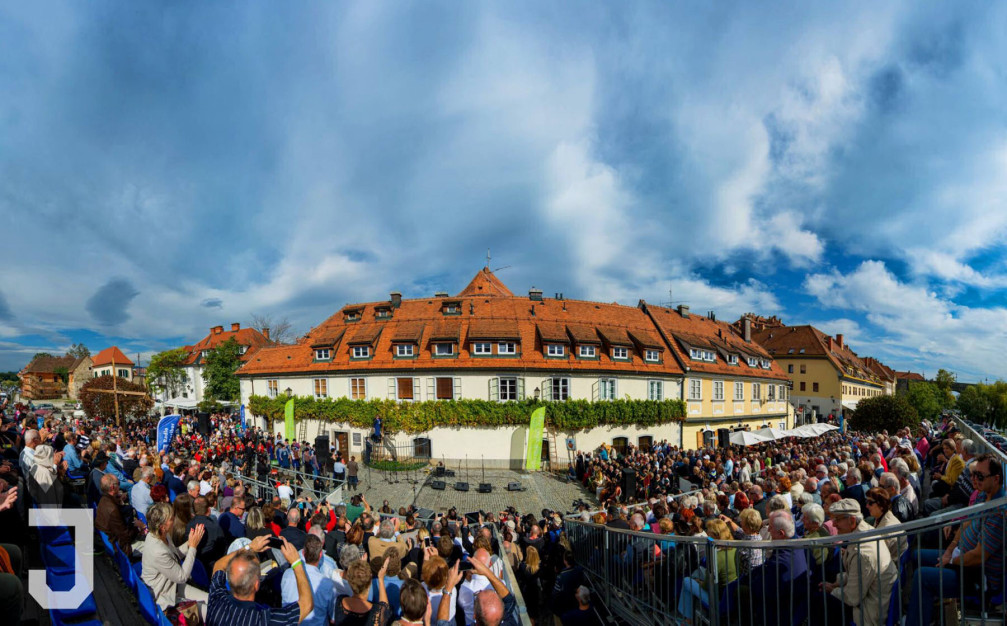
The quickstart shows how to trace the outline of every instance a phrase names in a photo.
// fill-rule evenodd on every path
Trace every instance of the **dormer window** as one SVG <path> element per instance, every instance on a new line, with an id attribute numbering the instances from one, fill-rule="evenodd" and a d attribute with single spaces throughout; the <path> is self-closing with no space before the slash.
<path id="1" fill-rule="evenodd" d="M 712 362 L 716 362 L 716 353 L 713 351 L 696 348 L 690 348 L 690 358 L 693 360 Z"/>
<path id="2" fill-rule="evenodd" d="M 347 310 L 344 315 L 344 322 L 353 322 L 361 320 L 361 312 L 358 308 L 353 310 Z"/>
<path id="3" fill-rule="evenodd" d="M 475 356 L 484 356 L 492 354 L 492 344 L 487 342 L 477 342 L 472 344 L 472 354 Z"/>
<path id="4" fill-rule="evenodd" d="M 737 365 L 739 364 L 739 360 L 738 355 L 732 354 L 728 356 L 728 363 L 731 365 Z"/>
<path id="5" fill-rule="evenodd" d="M 405 343 L 401 344 L 395 344 L 395 357 L 411 357 L 415 356 L 415 346 L 412 344 Z"/>
<path id="6" fill-rule="evenodd" d="M 761 359 L 761 367 L 764 369 L 770 369 L 771 367 L 771 361 L 767 359 L 763 359 L 762 361 Z"/>
<path id="7" fill-rule="evenodd" d="M 597 358 L 597 350 L 596 346 L 590 345 L 580 345 L 579 348 L 579 356 L 582 358 Z"/>
<path id="8" fill-rule="evenodd" d="M 434 356 L 449 356 L 454 355 L 454 343 L 435 343 L 434 346 Z"/>
<path id="9" fill-rule="evenodd" d="M 352 346 L 352 357 L 356 359 L 370 358 L 370 346 L 363 345 L 365 346 Z"/>
<path id="10" fill-rule="evenodd" d="M 648 349 L 645 352 L 645 360 L 648 362 L 658 362 L 660 359 L 660 354 L 658 350 Z"/>
<path id="11" fill-rule="evenodd" d="M 379 308 L 375 310 L 375 318 L 379 320 L 384 320 L 391 319 L 392 313 L 390 308 Z"/>
<path id="12" fill-rule="evenodd" d="M 516 355 L 516 344 L 512 342 L 500 342 L 497 346 L 497 355 Z"/>
<path id="13" fill-rule="evenodd" d="M 315 349 L 315 361 L 326 361 L 331 360 L 331 349 L 327 348 L 320 349 Z"/>
<path id="14" fill-rule="evenodd" d="M 565 346 L 561 344 L 547 344 L 547 356 L 554 357 L 565 357 Z"/>
<path id="15" fill-rule="evenodd" d="M 629 358 L 628 349 L 624 347 L 613 347 L 611 351 L 611 359 L 620 359 L 624 360 Z"/>
<path id="16" fill-rule="evenodd" d="M 244 354 L 247 352 L 248 348 L 248 346 L 245 346 L 243 345 L 239 347 L 239 354 Z"/>
<path id="17" fill-rule="evenodd" d="M 443 302 L 441 309 L 443 315 L 461 315 L 461 302 L 450 301 L 452 302 Z"/>
<path id="18" fill-rule="evenodd" d="M 202 350 L 201 353 L 201 357 L 203 358 L 207 358 L 209 354 L 209 350 Z"/>

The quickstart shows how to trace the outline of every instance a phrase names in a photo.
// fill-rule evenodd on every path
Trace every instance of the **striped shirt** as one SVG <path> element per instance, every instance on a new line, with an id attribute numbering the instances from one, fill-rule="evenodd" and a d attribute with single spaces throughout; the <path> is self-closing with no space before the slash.
<path id="1" fill-rule="evenodd" d="M 999 589 L 1003 579 L 1004 537 L 1005 511 L 1006 507 L 1002 507 L 985 513 L 985 518 L 967 521 L 963 523 L 960 540 L 958 546 L 963 554 L 972 550 L 981 544 L 985 560 L 982 566 L 988 579 L 988 588 Z M 979 504 L 987 501 L 987 494 L 981 491 L 975 502 Z M 1002 499 L 1006 495 L 1002 487 L 993 499 Z"/>
<path id="2" fill-rule="evenodd" d="M 287 604 L 280 608 L 274 608 L 254 602 L 238 600 L 229 592 L 225 572 L 222 570 L 215 573 L 212 578 L 208 595 L 207 614 L 207 626 L 297 626 L 300 620 L 300 608 L 297 602 Z"/>

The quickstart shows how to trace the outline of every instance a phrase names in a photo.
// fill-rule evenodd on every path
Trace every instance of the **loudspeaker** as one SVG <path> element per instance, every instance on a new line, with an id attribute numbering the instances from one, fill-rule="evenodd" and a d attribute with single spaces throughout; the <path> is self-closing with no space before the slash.
<path id="1" fill-rule="evenodd" d="M 465 492 L 469 491 L 469 482 L 462 482 L 460 481 L 455 483 L 454 488 L 456 490 Z"/>
<path id="2" fill-rule="evenodd" d="M 314 449 L 319 468 L 324 468 L 330 457 L 330 441 L 328 435 L 323 435 L 315 437 Z"/>
<path id="3" fill-rule="evenodd" d="M 434 511 L 430 509 L 422 508 L 416 509 L 415 515 L 416 519 L 421 520 L 432 520 L 434 517 Z"/>
<path id="4" fill-rule="evenodd" d="M 209 435 L 210 431 L 209 413 L 203 412 L 197 412 L 197 418 L 198 422 L 197 427 L 198 432 L 203 435 Z"/>
<path id="5" fill-rule="evenodd" d="M 431 482 L 432 489 L 437 490 L 445 490 L 447 484 L 442 480 L 435 480 Z"/>
<path id="6" fill-rule="evenodd" d="M 726 428 L 721 428 L 717 430 L 718 442 L 718 447 L 723 448 L 728 448 L 730 445 L 730 430 Z"/>
<path id="7" fill-rule="evenodd" d="M 435 468 L 434 475 L 437 477 L 443 477 L 445 474 L 445 468 L 442 466 L 438 466 Z"/>
<path id="8" fill-rule="evenodd" d="M 479 483 L 478 490 L 479 493 L 492 493 L 492 484 L 488 483 Z"/>
<path id="9" fill-rule="evenodd" d="M 624 498 L 628 501 L 636 498 L 636 471 L 631 468 L 624 468 L 622 478 L 622 489 Z"/>
<path id="10" fill-rule="evenodd" d="M 524 488 L 520 482 L 509 482 L 506 488 L 507 491 L 524 491 Z"/>
<path id="11" fill-rule="evenodd" d="M 445 469 L 442 475 L 445 477 L 455 477 L 456 475 L 455 470 Z"/>

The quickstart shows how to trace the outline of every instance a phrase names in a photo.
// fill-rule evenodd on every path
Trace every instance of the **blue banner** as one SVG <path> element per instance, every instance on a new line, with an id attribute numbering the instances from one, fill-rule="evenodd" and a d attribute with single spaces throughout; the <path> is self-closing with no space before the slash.
<path id="1" fill-rule="evenodd" d="M 166 451 L 169 447 L 175 435 L 181 416 L 177 414 L 164 416 L 159 422 L 157 429 L 157 449 L 159 453 Z"/>
<path id="2" fill-rule="evenodd" d="M 241 428 L 243 432 L 246 428 L 246 414 L 245 405 L 242 404 L 240 407 L 240 418 Z"/>

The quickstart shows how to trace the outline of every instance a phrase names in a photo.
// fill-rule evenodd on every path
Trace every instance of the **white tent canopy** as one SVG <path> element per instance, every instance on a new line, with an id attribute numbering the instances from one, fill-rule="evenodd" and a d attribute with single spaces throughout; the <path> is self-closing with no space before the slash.
<path id="1" fill-rule="evenodd" d="M 731 444 L 745 446 L 753 445 L 767 441 L 767 438 L 750 431 L 737 431 L 730 434 L 729 439 Z"/>
<path id="2" fill-rule="evenodd" d="M 196 400 L 189 398 L 183 398 L 177 397 L 163 402 L 164 405 L 174 407 L 180 409 L 195 409 L 197 405 Z"/>
<path id="3" fill-rule="evenodd" d="M 768 427 L 754 431 L 737 431 L 730 434 L 730 444 L 748 446 L 790 437 L 810 438 L 819 436 L 833 430 L 839 430 L 836 426 L 828 424 L 808 424 L 793 429 L 783 430 Z"/>

